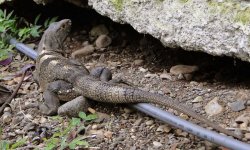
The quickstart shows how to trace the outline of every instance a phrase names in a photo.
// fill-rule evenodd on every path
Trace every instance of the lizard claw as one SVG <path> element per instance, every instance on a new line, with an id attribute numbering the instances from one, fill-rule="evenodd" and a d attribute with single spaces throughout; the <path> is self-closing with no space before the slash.
<path id="1" fill-rule="evenodd" d="M 56 115 L 57 113 L 57 109 L 56 108 L 52 109 L 54 108 L 50 108 L 46 105 L 44 104 L 40 104 L 42 105 L 39 105 L 39 109 L 42 114 L 52 116 L 52 115 Z"/>

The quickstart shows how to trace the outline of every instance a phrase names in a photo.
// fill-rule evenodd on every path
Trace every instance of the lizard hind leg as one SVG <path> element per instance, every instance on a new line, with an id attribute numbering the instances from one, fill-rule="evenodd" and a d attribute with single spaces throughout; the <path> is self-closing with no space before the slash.
<path id="1" fill-rule="evenodd" d="M 112 74 L 110 70 L 108 68 L 104 67 L 95 67 L 97 68 L 93 68 L 90 72 L 90 76 L 91 75 L 96 78 L 101 80 L 102 81 L 106 81 L 106 82 L 111 80 L 112 78 Z"/>
<path id="2" fill-rule="evenodd" d="M 112 79 L 112 74 L 110 70 L 108 68 L 104 67 L 95 67 L 97 68 L 93 68 L 90 72 L 90 76 L 91 75 L 96 78 L 100 79 L 102 81 L 108 82 L 112 84 L 121 84 L 127 86 L 134 86 L 133 84 L 120 78 L 116 79 Z"/>

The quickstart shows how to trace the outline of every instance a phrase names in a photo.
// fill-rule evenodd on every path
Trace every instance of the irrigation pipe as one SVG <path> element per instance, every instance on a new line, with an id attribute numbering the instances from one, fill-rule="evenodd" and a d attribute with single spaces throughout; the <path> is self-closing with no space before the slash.
<path id="1" fill-rule="evenodd" d="M 225 147 L 230 149 L 241 150 L 250 150 L 250 144 L 245 143 L 232 138 L 224 135 L 219 134 L 216 132 L 208 130 L 197 125 L 180 118 L 166 111 L 164 111 L 150 104 L 144 103 L 139 103 L 137 104 L 130 104 L 130 106 L 138 110 L 147 114 L 148 115 L 160 120 L 177 128 L 179 128 L 185 131 L 203 139 L 211 142 Z M 14 39 L 10 39 L 10 44 L 11 44 L 16 47 L 16 49 L 23 53 L 29 57 L 35 60 L 37 56 L 37 53 L 32 49 L 23 44 L 18 42 Z"/>

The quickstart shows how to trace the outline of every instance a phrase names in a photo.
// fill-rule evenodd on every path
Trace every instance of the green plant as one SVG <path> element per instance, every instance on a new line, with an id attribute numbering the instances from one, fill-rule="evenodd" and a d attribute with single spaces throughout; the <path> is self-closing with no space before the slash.
<path id="1" fill-rule="evenodd" d="M 27 139 L 23 138 L 24 139 L 19 140 L 15 143 L 14 144 L 10 144 L 8 141 L 4 140 L 0 141 L 0 149 L 3 150 L 13 150 L 19 147 L 21 147 L 26 144 Z"/>
<path id="2" fill-rule="evenodd" d="M 89 121 L 93 120 L 97 118 L 97 114 L 91 114 L 87 115 L 83 112 L 79 112 L 79 118 L 72 118 L 66 128 L 63 126 L 64 127 L 59 127 L 55 129 L 55 133 L 48 139 L 44 139 L 45 143 L 45 150 L 49 150 L 58 149 L 62 150 L 67 149 L 72 149 L 81 148 L 85 148 L 89 146 L 88 142 L 85 139 L 87 138 L 84 136 L 82 136 L 77 133 L 79 133 L 83 130 L 85 129 L 84 122 L 85 121 Z M 19 140 L 15 143 L 11 144 L 9 141 L 3 140 L 0 141 L 0 150 L 13 150 L 19 147 L 21 147 L 25 145 L 26 142 L 27 144 L 27 139 L 23 138 L 24 139 Z M 64 121 L 62 117 L 58 116 L 53 116 L 55 117 L 50 117 L 54 120 Z M 2 133 L 2 129 L 0 126 L 0 136 Z"/>
<path id="3" fill-rule="evenodd" d="M 7 11 L 5 9 L 4 11 L 0 9 L 0 61 L 8 58 L 9 56 L 9 54 L 13 48 L 13 47 L 7 44 L 6 39 L 5 37 L 6 33 L 11 32 L 9 33 L 15 32 L 16 23 L 15 22 L 16 18 L 17 17 L 13 16 L 13 11 L 8 14 L 7 15 Z"/>
<path id="4" fill-rule="evenodd" d="M 40 35 L 44 30 L 46 28 L 53 22 L 57 20 L 57 17 L 50 18 L 46 19 L 42 26 L 37 24 L 39 19 L 41 15 L 38 15 L 35 19 L 34 23 L 30 23 L 25 20 L 26 19 L 15 17 L 17 16 L 13 15 L 13 11 L 9 12 L 5 10 L 0 9 L 0 61 L 5 59 L 9 57 L 9 55 L 12 51 L 13 47 L 8 44 L 9 37 L 14 37 L 23 42 L 24 41 L 31 38 L 35 38 L 40 36 Z"/>
<path id="5" fill-rule="evenodd" d="M 78 133 L 84 129 L 85 127 L 81 119 L 85 121 L 89 121 L 93 120 L 97 118 L 97 115 L 95 114 L 86 115 L 84 112 L 80 112 L 79 115 L 80 118 L 72 118 L 70 121 L 69 125 L 65 129 L 62 127 L 57 129 L 57 130 L 50 139 L 45 139 L 46 145 L 45 150 L 59 149 L 62 150 L 67 148 L 71 149 L 75 149 L 77 147 L 88 147 L 89 144 L 88 143 L 85 139 L 87 137 L 83 136 L 78 136 L 77 133 Z"/>

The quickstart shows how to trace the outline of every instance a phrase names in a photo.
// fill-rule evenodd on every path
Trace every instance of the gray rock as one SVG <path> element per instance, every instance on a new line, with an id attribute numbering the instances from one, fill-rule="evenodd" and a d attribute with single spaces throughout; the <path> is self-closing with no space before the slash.
<path id="1" fill-rule="evenodd" d="M 134 65 L 139 66 L 143 65 L 144 61 L 145 60 L 140 59 L 136 59 L 135 61 L 134 59 Z"/>
<path id="2" fill-rule="evenodd" d="M 166 132 L 167 133 L 171 131 L 171 128 L 167 125 L 162 125 L 158 127 L 156 131 L 159 132 Z"/>
<path id="3" fill-rule="evenodd" d="M 223 111 L 223 107 L 218 103 L 219 98 L 217 97 L 216 97 L 208 103 L 205 107 L 205 110 L 207 114 L 211 116 L 221 113 Z"/>
<path id="4" fill-rule="evenodd" d="M 105 25 L 101 24 L 101 25 L 94 26 L 91 30 L 89 34 L 91 35 L 89 36 L 96 37 L 97 37 L 101 35 L 107 35 L 109 32 Z"/>
<path id="5" fill-rule="evenodd" d="M 107 47 L 112 43 L 112 39 L 108 36 L 103 34 L 104 35 L 101 35 L 97 38 L 95 42 L 96 46 L 98 49 L 102 48 L 106 48 Z"/>
<path id="6" fill-rule="evenodd" d="M 240 125 L 241 130 L 242 129 L 246 129 L 247 128 L 250 121 L 250 113 L 245 113 L 241 115 L 236 118 L 235 121 L 238 125 Z"/>
<path id="7" fill-rule="evenodd" d="M 139 126 L 142 122 L 142 118 L 140 118 L 135 121 L 134 126 Z"/>
<path id="8" fill-rule="evenodd" d="M 232 110 L 236 112 L 239 111 L 244 110 L 246 108 L 245 103 L 246 105 L 246 101 L 241 101 L 243 100 L 239 101 L 238 101 L 230 103 L 228 105 Z"/>
<path id="9" fill-rule="evenodd" d="M 162 73 L 160 76 L 161 79 L 167 79 L 172 81 L 173 80 L 171 75 L 166 73 Z"/>
<path id="10" fill-rule="evenodd" d="M 4 110 L 4 112 L 8 112 L 11 113 L 12 111 L 10 107 L 5 107 Z"/>
<path id="11" fill-rule="evenodd" d="M 186 74 L 190 74 L 193 73 L 199 69 L 197 66 L 182 65 L 177 65 L 170 68 L 170 73 L 174 75 Z"/>
<path id="12" fill-rule="evenodd" d="M 198 96 L 191 102 L 194 103 L 198 103 L 203 101 L 203 100 L 202 96 Z"/>
<path id="13" fill-rule="evenodd" d="M 12 114 L 9 112 L 4 112 L 3 116 L 2 114 L 2 119 L 4 123 L 8 123 L 11 122 L 12 118 Z"/>
<path id="14" fill-rule="evenodd" d="M 246 133 L 245 136 L 246 139 L 249 140 L 250 140 L 250 133 Z"/>
<path id="15" fill-rule="evenodd" d="M 163 146 L 162 143 L 155 141 L 154 140 L 153 145 L 155 148 L 159 148 Z"/>
<path id="16" fill-rule="evenodd" d="M 154 121 L 152 120 L 148 120 L 150 121 L 146 121 L 145 124 L 148 126 L 152 125 L 153 123 L 154 125 Z"/>

